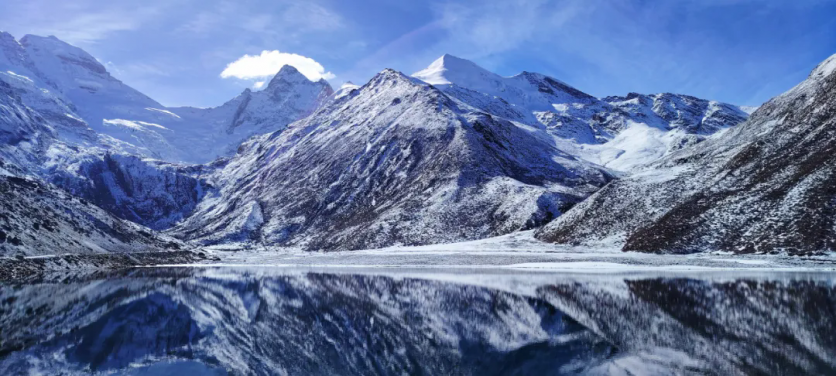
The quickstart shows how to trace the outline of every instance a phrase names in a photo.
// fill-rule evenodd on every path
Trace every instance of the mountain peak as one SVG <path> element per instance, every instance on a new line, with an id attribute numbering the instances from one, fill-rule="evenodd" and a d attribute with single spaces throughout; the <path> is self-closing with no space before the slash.
<path id="1" fill-rule="evenodd" d="M 389 68 L 387 68 L 382 71 L 373 77 L 369 82 L 369 86 L 376 86 L 382 84 L 386 82 L 405 83 L 412 85 L 416 85 L 425 86 L 425 83 L 417 79 L 408 76 L 396 70 Z"/>
<path id="2" fill-rule="evenodd" d="M 309 79 L 296 68 L 290 65 L 284 65 L 273 77 L 268 84 L 265 90 L 268 91 L 273 91 L 281 87 L 301 85 L 315 83 Z"/>
<path id="3" fill-rule="evenodd" d="M 298 74 L 301 75 L 301 72 L 298 71 L 298 69 L 291 65 L 285 65 L 280 68 L 279 72 L 277 72 L 277 75 L 294 75 Z"/>
<path id="4" fill-rule="evenodd" d="M 445 66 L 466 65 L 477 65 L 471 61 L 446 53 L 437 59 L 434 63 L 438 62 Z"/>
<path id="5" fill-rule="evenodd" d="M 18 41 L 9 33 L 0 31 L 0 65 L 2 65 L 4 61 L 18 61 L 22 59 L 18 56 L 22 53 L 22 48 Z"/>
<path id="6" fill-rule="evenodd" d="M 484 69 L 471 61 L 448 54 L 444 54 L 439 58 L 434 61 L 425 69 L 413 74 L 413 77 L 417 78 L 432 85 L 443 85 L 456 84 L 463 85 L 481 77 L 489 77 L 498 76 Z"/>
<path id="7" fill-rule="evenodd" d="M 96 73 L 97 74 L 107 74 L 106 68 L 96 59 L 91 55 L 82 49 L 74 46 L 61 40 L 54 36 L 43 37 L 29 34 L 22 37 L 19 42 L 36 60 L 43 59 L 48 56 L 59 59 L 65 64 L 71 64 Z"/>
<path id="8" fill-rule="evenodd" d="M 814 69 L 810 75 L 810 78 L 821 78 L 828 77 L 836 71 L 836 53 L 825 60 L 821 63 Z"/>
<path id="9" fill-rule="evenodd" d="M 0 40 L 12 40 L 16 42 L 16 39 L 9 33 L 4 31 L 0 31 Z"/>
<path id="10" fill-rule="evenodd" d="M 46 37 L 28 34 L 23 36 L 20 40 L 21 44 L 25 45 L 36 44 L 40 46 L 63 47 L 68 47 L 74 50 L 83 51 L 79 48 L 72 45 L 52 35 Z"/>
<path id="11" fill-rule="evenodd" d="M 347 81 L 342 84 L 340 88 L 333 94 L 334 99 L 339 99 L 345 97 L 353 91 L 360 88 L 360 86 L 355 84 L 351 81 Z"/>

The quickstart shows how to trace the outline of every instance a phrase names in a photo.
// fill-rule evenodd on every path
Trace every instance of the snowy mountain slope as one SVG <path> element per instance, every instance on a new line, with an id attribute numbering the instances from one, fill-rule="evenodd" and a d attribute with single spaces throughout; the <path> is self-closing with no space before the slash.
<path id="1" fill-rule="evenodd" d="M 54 37 L 43 37 L 27 35 L 20 39 L 20 44 L 24 49 L 36 69 L 35 74 L 76 106 L 78 114 L 89 123 L 94 130 L 103 132 L 102 120 L 117 118 L 129 119 L 142 115 L 147 107 L 158 108 L 162 107 L 159 103 L 123 83 L 110 75 L 104 66 L 89 54 Z"/>
<path id="2" fill-rule="evenodd" d="M 330 99 L 333 93 L 332 87 L 323 79 L 315 82 L 309 80 L 294 67 L 286 65 L 277 73 L 263 90 L 259 91 L 246 90 L 237 97 L 218 107 L 208 109 L 189 107 L 167 108 L 173 119 L 163 122 L 177 134 L 174 143 L 183 147 L 190 145 L 190 155 L 183 161 L 197 163 L 206 163 L 218 157 L 233 155 L 241 142 L 252 136 L 282 130 L 287 124 L 307 116 Z M 212 129 L 207 133 L 206 128 Z"/>
<path id="3" fill-rule="evenodd" d="M 285 131 L 257 137 L 243 144 L 238 154 L 214 177 L 220 192 L 203 200 L 194 214 L 172 230 L 178 236 L 207 243 L 254 240 L 265 244 L 299 246 L 308 249 L 357 249 L 399 244 L 426 244 L 484 237 L 536 226 L 546 222 L 608 181 L 609 175 L 554 148 L 541 131 L 482 113 L 426 84 L 391 70 L 384 70 L 363 87 L 325 106 L 310 117 L 294 123 Z"/>
<path id="4" fill-rule="evenodd" d="M 189 108 L 167 108 L 115 78 L 94 58 L 82 50 L 52 37 L 25 36 L 18 43 L 9 33 L 0 33 L 0 70 L 9 80 L 21 81 L 16 86 L 21 87 L 28 83 L 30 95 L 22 95 L 24 102 L 51 119 L 52 123 L 82 121 L 89 125 L 84 137 L 118 153 L 124 152 L 173 162 L 206 163 L 220 156 L 232 155 L 240 142 L 254 135 L 283 129 L 287 124 L 310 114 L 330 97 L 333 91 L 326 81 L 311 82 L 294 68 L 286 66 L 273 78 L 265 90 L 257 92 L 246 90 L 240 95 L 222 106 L 207 109 Z M 79 136 L 60 134 L 62 140 L 76 142 Z M 46 95 L 52 98 L 48 103 L 36 103 Z"/>
<path id="5" fill-rule="evenodd" d="M 115 79 L 90 55 L 55 38 L 25 37 L 19 43 L 5 32 L 0 37 L 0 123 L 0 157 L 15 174 L 43 179 L 102 207 L 118 217 L 157 229 L 165 229 L 192 211 L 202 196 L 205 182 L 182 171 L 184 167 L 140 158 L 146 156 L 176 160 L 190 159 L 189 155 L 200 156 L 201 161 L 209 161 L 219 155 L 232 154 L 239 142 L 255 134 L 280 129 L 286 124 L 308 114 L 333 93 L 325 81 L 311 82 L 292 67 L 283 68 L 262 92 L 248 91 L 223 106 L 211 109 L 180 108 L 181 116 L 168 110 Z M 83 118 L 101 120 L 99 129 L 92 129 Z M 134 119 L 109 119 L 116 116 Z"/>
<path id="6" fill-rule="evenodd" d="M 535 73 L 525 72 L 515 76 L 506 78 L 485 70 L 474 63 L 448 54 L 436 60 L 427 69 L 414 73 L 413 77 L 438 87 L 452 96 L 486 112 L 531 125 L 540 125 L 548 127 L 552 133 L 565 138 L 572 138 L 581 143 L 597 143 L 596 137 L 607 138 L 604 128 L 592 128 L 587 121 L 576 121 L 580 115 L 574 112 L 583 112 L 585 120 L 589 118 L 605 104 L 595 98 L 553 78 Z M 565 122 L 549 117 L 546 113 L 552 113 L 554 117 L 561 117 Z"/>
<path id="7" fill-rule="evenodd" d="M 542 127 L 555 137 L 558 147 L 594 163 L 619 171 L 631 171 L 687 145 L 699 142 L 716 132 L 746 120 L 747 114 L 737 106 L 675 94 L 644 95 L 632 93 L 625 97 L 608 97 L 600 100 L 556 79 L 538 73 L 524 72 L 512 77 L 502 77 L 488 71 L 469 61 L 445 54 L 424 70 L 417 72 L 413 76 L 442 89 L 445 93 L 491 114 L 533 126 Z"/>
<path id="8" fill-rule="evenodd" d="M 182 247 L 182 243 L 174 239 L 155 234 L 147 228 L 119 219 L 87 201 L 74 197 L 67 192 L 42 182 L 38 178 L 50 179 L 56 173 L 70 176 L 74 162 L 94 160 L 101 150 L 69 145 L 57 139 L 66 131 L 84 141 L 93 136 L 83 121 L 74 119 L 69 113 L 65 120 L 56 112 L 38 111 L 26 105 L 23 98 L 47 108 L 61 108 L 62 103 L 46 93 L 38 91 L 30 92 L 27 82 L 17 77 L 0 74 L 0 255 L 34 255 L 64 253 L 91 253 L 148 251 Z M 147 186 L 154 183 L 150 180 L 142 179 Z M 97 199 L 104 199 L 106 195 L 93 195 Z"/>
<path id="9" fill-rule="evenodd" d="M 38 163 L 36 156 L 46 150 L 54 137 L 54 131 L 39 113 L 24 105 L 12 86 L 0 79 L 0 157 L 8 164 L 13 164 L 18 167 Z"/>
<path id="10" fill-rule="evenodd" d="M 120 145 L 111 148 L 107 145 L 110 139 L 97 135 L 71 112 L 61 114 L 61 110 L 71 111 L 47 91 L 33 90 L 23 78 L 0 74 L 0 157 L 11 174 L 43 180 L 52 183 L 109 211 L 118 217 L 158 229 L 168 227 L 191 211 L 202 195 L 204 182 L 188 173 L 180 171 L 180 167 L 127 155 L 111 154 L 111 150 L 126 150 Z M 38 104 L 39 111 L 23 102 Z"/>
<path id="11" fill-rule="evenodd" d="M 610 184 L 562 217 L 540 230 L 537 235 L 542 240 L 564 243 L 587 243 L 601 241 L 615 241 L 624 246 L 624 250 L 681 253 L 716 250 L 739 253 L 770 252 L 786 252 L 790 254 L 808 254 L 834 250 L 835 240 L 832 204 L 836 195 L 833 189 L 836 172 L 831 159 L 836 139 L 833 130 L 836 123 L 836 54 L 816 68 L 807 79 L 796 87 L 764 104 L 743 124 L 705 142 L 670 155 L 656 164 L 654 169 Z"/>
<path id="12" fill-rule="evenodd" d="M 93 204 L 72 196 L 66 192 L 36 181 L 13 176 L 0 176 L 0 256 L 78 253 L 138 252 L 168 249 L 178 249 L 184 245 L 175 239 L 156 234 L 147 228 L 115 217 Z"/>
<path id="13" fill-rule="evenodd" d="M 605 97 L 604 101 L 624 112 L 629 113 L 632 120 L 664 129 L 677 129 L 698 135 L 709 135 L 746 120 L 748 114 L 741 107 L 719 102 L 701 99 L 686 95 L 666 93 L 651 95 L 646 95 L 631 93 L 624 97 Z"/>
<path id="14" fill-rule="evenodd" d="M 349 81 L 345 83 L 336 91 L 332 95 L 332 100 L 340 99 L 350 94 L 352 91 L 360 88 L 360 86 L 353 83 Z"/>

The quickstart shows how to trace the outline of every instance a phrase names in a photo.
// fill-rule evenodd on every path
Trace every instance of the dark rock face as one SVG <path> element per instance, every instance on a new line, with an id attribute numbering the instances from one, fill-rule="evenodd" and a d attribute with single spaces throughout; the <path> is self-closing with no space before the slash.
<path id="1" fill-rule="evenodd" d="M 203 196 L 206 183 L 188 174 L 179 171 L 177 166 L 151 161 L 145 161 L 137 157 L 131 156 L 106 154 L 101 158 L 92 158 L 82 163 L 74 174 L 69 174 L 59 170 L 49 176 L 49 181 L 95 204 L 116 216 L 158 230 L 166 229 L 189 214 Z"/>
<path id="2" fill-rule="evenodd" d="M 720 137 L 674 154 L 659 163 L 657 171 L 610 184 L 572 212 L 539 231 L 538 237 L 547 241 L 566 243 L 587 243 L 615 237 L 624 241 L 624 250 L 647 252 L 682 253 L 717 250 L 739 253 L 785 252 L 794 256 L 836 250 L 836 207 L 836 166 L 832 163 L 836 146 L 836 78 L 833 68 L 836 57 L 832 57 L 813 72 L 808 79 L 795 88 L 763 105 L 747 122 Z"/>
<path id="3" fill-rule="evenodd" d="M 234 240 L 252 240 L 267 244 L 299 246 L 309 249 L 357 249 L 402 244 L 426 244 L 487 237 L 539 225 L 560 214 L 610 179 L 609 174 L 560 152 L 546 140 L 514 124 L 473 109 L 430 86 L 387 69 L 363 87 L 281 132 L 252 139 L 214 178 L 222 188 L 218 195 L 206 197 L 192 216 L 172 230 L 181 237 L 210 243 Z"/>
<path id="4" fill-rule="evenodd" d="M 63 191 L 37 181 L 16 177 L 0 176 L 0 229 L 5 235 L 0 243 L 0 256 L 81 253 L 132 252 L 167 249 L 181 244 L 173 239 L 155 234 L 146 228 L 114 217 L 98 207 L 84 200 L 74 197 Z"/>
<path id="5" fill-rule="evenodd" d="M 710 135 L 720 130 L 737 125 L 745 121 L 748 115 L 736 106 L 725 103 L 711 101 L 687 95 L 667 93 L 648 95 L 631 93 L 624 97 L 612 96 L 602 99 L 614 107 L 606 112 L 613 112 L 619 115 L 612 117 L 622 123 L 627 119 L 667 129 L 680 129 L 690 134 L 701 136 Z M 617 132 L 619 128 L 617 124 L 608 124 L 609 128 Z M 604 116 L 610 115 L 604 112 Z"/>

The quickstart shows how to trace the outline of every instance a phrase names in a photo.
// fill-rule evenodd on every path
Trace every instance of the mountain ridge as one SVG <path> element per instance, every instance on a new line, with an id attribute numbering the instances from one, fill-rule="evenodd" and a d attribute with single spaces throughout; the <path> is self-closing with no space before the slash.
<path id="1" fill-rule="evenodd" d="M 679 151 L 657 162 L 655 170 L 615 182 L 594 195 L 587 201 L 539 231 L 537 235 L 541 240 L 562 243 L 591 243 L 613 240 L 626 251 L 673 253 L 716 251 L 738 253 L 785 253 L 793 255 L 808 255 L 831 251 L 835 248 L 830 201 L 836 194 L 832 189 L 835 170 L 828 158 L 834 154 L 832 128 L 836 121 L 836 105 L 832 100 L 836 91 L 836 54 L 817 66 L 804 82 L 769 101 L 754 112 L 747 122 L 699 145 Z"/>
<path id="2" fill-rule="evenodd" d="M 386 68 L 362 86 L 347 84 L 335 92 L 325 80 L 310 81 L 291 66 L 282 67 L 260 91 L 247 89 L 217 108 L 153 107 L 135 108 L 138 117 L 103 119 L 103 128 L 120 131 L 99 132 L 87 123 L 77 105 L 60 90 L 38 90 L 47 84 L 23 75 L 0 71 L 0 82 L 20 113 L 32 113 L 19 135 L 12 133 L 0 156 L 13 162 L 12 174 L 38 177 L 101 207 L 112 214 L 199 244 L 238 242 L 328 250 L 426 244 L 476 239 L 542 226 L 577 206 L 592 205 L 584 199 L 593 193 L 593 200 L 619 185 L 611 179 L 637 179 L 656 171 L 659 161 L 731 133 L 748 115 L 740 107 L 678 94 L 635 94 L 596 98 L 547 75 L 526 71 L 504 78 L 463 59 L 446 54 L 412 77 Z M 52 56 L 39 66 L 56 66 L 120 83 L 88 54 L 63 47 L 57 38 L 29 37 L 24 43 Z M 24 46 L 9 36 L 0 35 L 0 65 L 26 68 Z M 188 151 L 215 163 L 187 166 L 176 153 L 184 147 L 168 141 L 177 138 L 188 141 Z M 87 96 L 98 93 L 57 80 L 49 81 Z M 209 124 L 216 132 L 188 132 L 189 124 Z M 825 61 L 813 73 L 832 71 L 831 63 Z M 132 144 L 118 138 L 129 134 Z M 21 142 L 38 147 L 16 147 Z M 604 193 L 594 194 L 603 185 Z"/>
<path id="3" fill-rule="evenodd" d="M 310 117 L 292 124 L 288 129 L 248 141 L 218 176 L 233 183 L 224 184 L 219 196 L 204 199 L 195 213 L 170 233 L 209 243 L 252 240 L 265 244 L 303 247 L 307 249 L 356 249 L 396 244 L 418 244 L 476 238 L 508 232 L 549 219 L 608 179 L 608 174 L 560 152 L 518 126 L 468 107 L 426 83 L 387 68 L 350 95 L 326 105 Z M 546 188 L 548 181 L 564 188 Z"/>

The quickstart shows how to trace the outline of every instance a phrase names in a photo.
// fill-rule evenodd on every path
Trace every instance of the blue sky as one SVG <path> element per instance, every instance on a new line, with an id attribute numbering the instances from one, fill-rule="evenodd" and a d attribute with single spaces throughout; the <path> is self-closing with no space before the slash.
<path id="1" fill-rule="evenodd" d="M 273 69 L 284 62 L 302 66 L 308 76 L 326 76 L 335 88 L 348 80 L 361 84 L 386 67 L 412 74 L 446 52 L 467 59 L 504 76 L 527 70 L 551 75 L 595 96 L 622 95 L 631 92 L 677 92 L 744 105 L 757 105 L 797 84 L 821 61 L 836 52 L 836 0 L 486 0 L 440 1 L 402 0 L 185 0 L 181 1 L 127 0 L 3 0 L 0 6 L 0 27 L 19 38 L 26 34 L 53 35 L 87 50 L 107 65 L 115 76 L 166 105 L 216 106 L 265 79 L 243 74 Z M 245 60 L 221 75 L 229 65 L 246 55 L 255 56 Z"/>

